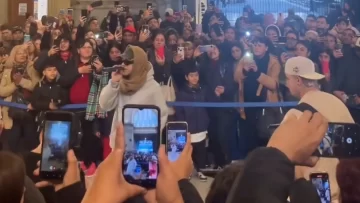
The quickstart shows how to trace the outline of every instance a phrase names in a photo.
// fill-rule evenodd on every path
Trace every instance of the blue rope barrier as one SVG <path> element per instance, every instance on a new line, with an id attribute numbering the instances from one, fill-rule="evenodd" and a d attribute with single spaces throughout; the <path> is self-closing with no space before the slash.
<path id="1" fill-rule="evenodd" d="M 203 107 L 224 108 L 249 108 L 270 107 L 292 107 L 297 105 L 297 102 L 280 102 L 276 103 L 268 102 L 249 102 L 245 103 L 229 102 L 222 102 L 224 103 L 218 102 L 167 102 L 167 105 L 171 107 Z M 4 106 L 22 109 L 27 109 L 27 105 L 21 104 L 0 100 L 0 106 Z M 65 105 L 60 108 L 60 109 L 65 110 L 86 109 L 87 104 L 68 104 L 70 105 Z"/>

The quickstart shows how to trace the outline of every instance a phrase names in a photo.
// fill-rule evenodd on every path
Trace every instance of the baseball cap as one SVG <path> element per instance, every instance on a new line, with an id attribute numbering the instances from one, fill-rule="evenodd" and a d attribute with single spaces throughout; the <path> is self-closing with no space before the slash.
<path id="1" fill-rule="evenodd" d="M 18 31 L 23 32 L 23 29 L 21 27 L 17 26 L 16 26 L 12 28 L 12 31 L 13 33 Z"/>
<path id="2" fill-rule="evenodd" d="M 298 76 L 306 79 L 313 80 L 319 80 L 324 78 L 325 76 L 316 72 L 315 69 L 315 64 L 309 59 L 305 57 L 297 56 L 299 57 L 295 57 L 288 59 L 285 65 L 285 74 L 289 75 Z"/>
<path id="3" fill-rule="evenodd" d="M 134 27 L 132 26 L 128 26 L 124 28 L 123 32 L 126 33 L 124 32 L 136 33 L 136 31 Z"/>
<path id="4" fill-rule="evenodd" d="M 174 14 L 174 13 L 173 9 L 169 8 L 168 7 L 165 11 L 166 15 L 169 16 L 173 16 Z"/>

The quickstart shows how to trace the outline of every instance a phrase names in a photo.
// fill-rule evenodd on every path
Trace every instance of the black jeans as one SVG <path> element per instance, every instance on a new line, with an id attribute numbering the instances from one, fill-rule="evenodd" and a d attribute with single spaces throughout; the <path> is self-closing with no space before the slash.
<path id="1" fill-rule="evenodd" d="M 194 164 L 195 167 L 198 172 L 201 170 L 199 169 L 204 169 L 206 164 L 207 151 L 206 146 L 206 139 L 203 140 L 199 142 L 193 143 L 192 142 L 193 149 L 192 153 L 192 157 Z"/>

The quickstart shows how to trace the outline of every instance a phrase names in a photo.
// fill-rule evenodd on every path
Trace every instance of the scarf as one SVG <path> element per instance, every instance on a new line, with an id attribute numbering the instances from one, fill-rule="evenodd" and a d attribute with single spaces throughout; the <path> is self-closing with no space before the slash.
<path id="1" fill-rule="evenodd" d="M 109 77 L 109 73 L 107 72 L 103 72 L 99 74 L 94 71 L 92 74 L 93 74 L 93 78 L 88 98 L 85 119 L 91 121 L 95 119 L 96 118 L 106 118 L 107 114 L 107 112 L 100 108 L 99 101 L 100 94 L 102 90 L 108 83 Z"/>
<path id="2" fill-rule="evenodd" d="M 70 57 L 71 55 L 69 51 L 63 51 L 65 52 L 60 52 L 60 56 L 62 60 L 67 61 Z"/>
<path id="3" fill-rule="evenodd" d="M 145 83 L 147 79 L 147 74 L 151 67 L 150 63 L 148 61 L 146 53 L 140 47 L 128 45 L 129 49 L 133 52 L 134 60 L 132 73 L 127 78 L 123 77 L 120 81 L 120 92 L 123 94 L 127 95 L 131 95 L 133 94 L 141 88 Z"/>

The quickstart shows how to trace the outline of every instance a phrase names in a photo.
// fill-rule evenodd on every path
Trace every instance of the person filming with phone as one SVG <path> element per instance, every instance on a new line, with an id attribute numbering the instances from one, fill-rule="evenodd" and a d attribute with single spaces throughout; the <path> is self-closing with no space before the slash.
<path id="1" fill-rule="evenodd" d="M 167 119 L 167 106 L 160 87 L 154 78 L 154 71 L 152 65 L 148 60 L 145 52 L 140 47 L 129 45 L 127 47 L 121 56 L 123 64 L 118 71 L 113 72 L 109 82 L 101 92 L 99 100 L 100 107 L 107 112 L 115 109 L 115 117 L 114 115 L 110 139 L 110 144 L 111 148 L 114 148 L 115 136 L 115 130 L 118 122 L 122 122 L 122 107 L 127 104 L 142 104 L 155 105 L 159 107 L 161 111 L 161 129 L 164 127 Z"/>

